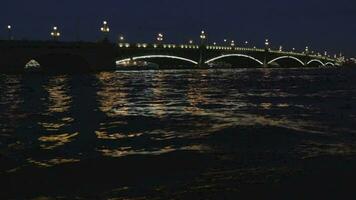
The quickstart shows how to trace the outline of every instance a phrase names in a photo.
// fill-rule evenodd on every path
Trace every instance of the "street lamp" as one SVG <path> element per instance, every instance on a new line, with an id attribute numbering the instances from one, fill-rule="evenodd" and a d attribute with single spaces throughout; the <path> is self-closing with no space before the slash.
<path id="1" fill-rule="evenodd" d="M 282 52 L 283 50 L 283 46 L 279 46 L 279 52 Z"/>
<path id="2" fill-rule="evenodd" d="M 12 40 L 13 39 L 12 32 L 12 26 L 10 25 L 7 26 L 8 36 L 8 40 Z"/>
<path id="3" fill-rule="evenodd" d="M 119 38 L 119 43 L 121 43 L 125 41 L 125 37 L 123 35 L 119 35 L 118 40 Z"/>
<path id="4" fill-rule="evenodd" d="M 207 37 L 206 38 L 206 34 L 204 30 L 202 30 L 200 35 L 201 43 L 202 44 L 204 44 Z"/>
<path id="5" fill-rule="evenodd" d="M 270 44 L 269 40 L 267 38 L 265 41 L 265 49 L 268 49 Z"/>
<path id="6" fill-rule="evenodd" d="M 310 47 L 306 46 L 305 51 L 306 54 L 310 53 L 309 52 L 309 48 Z"/>
<path id="7" fill-rule="evenodd" d="M 235 45 L 235 41 L 233 39 L 231 42 L 231 46 L 234 47 Z"/>
<path id="8" fill-rule="evenodd" d="M 189 40 L 189 44 L 193 44 L 195 42 L 193 40 Z"/>
<path id="9" fill-rule="evenodd" d="M 158 33 L 157 36 L 157 41 L 160 45 L 162 43 L 164 39 L 164 35 L 162 33 Z"/>
<path id="10" fill-rule="evenodd" d="M 104 39 L 107 40 L 108 38 L 108 33 L 110 32 L 110 28 L 107 21 L 103 21 L 103 24 L 101 28 L 100 29 L 100 30 L 103 34 L 104 35 Z"/>
<path id="11" fill-rule="evenodd" d="M 249 43 L 248 41 L 245 41 L 244 45 L 245 44 L 246 47 Z"/>
<path id="12" fill-rule="evenodd" d="M 54 41 L 57 41 L 61 35 L 61 34 L 57 26 L 54 26 L 51 33 L 51 36 Z"/>

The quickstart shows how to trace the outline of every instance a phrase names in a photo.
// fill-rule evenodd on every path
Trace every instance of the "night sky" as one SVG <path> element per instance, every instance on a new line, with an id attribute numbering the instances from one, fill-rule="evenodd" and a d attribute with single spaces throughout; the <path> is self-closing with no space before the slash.
<path id="1" fill-rule="evenodd" d="M 356 52 L 355 46 L 356 42 L 356 0 L 339 0 L 335 1 L 325 0 L 250 0 L 246 1 L 230 0 L 105 0 L 101 1 L 73 0 L 1 0 L 0 13 L 0 25 L 4 27 L 1 31 L 1 38 L 6 36 L 5 28 L 7 24 L 12 24 L 14 28 L 14 34 L 17 39 L 48 39 L 51 27 L 56 25 L 60 28 L 63 35 L 62 40 L 75 40 L 78 36 L 82 40 L 96 41 L 100 36 L 99 28 L 104 19 L 110 23 L 112 40 L 116 39 L 119 33 L 124 34 L 128 41 L 134 42 L 139 41 L 152 42 L 157 32 L 163 32 L 165 36 L 165 41 L 174 43 L 187 41 L 191 38 L 197 40 L 200 30 L 203 29 L 207 31 L 210 42 L 222 42 L 223 38 L 234 39 L 239 44 L 246 40 L 251 41 L 251 45 L 262 46 L 265 38 L 269 38 L 275 47 L 283 45 L 284 49 L 290 49 L 294 47 L 301 50 L 308 44 L 312 50 L 322 51 L 327 50 L 332 54 L 341 51 L 350 56 L 355 56 Z"/>

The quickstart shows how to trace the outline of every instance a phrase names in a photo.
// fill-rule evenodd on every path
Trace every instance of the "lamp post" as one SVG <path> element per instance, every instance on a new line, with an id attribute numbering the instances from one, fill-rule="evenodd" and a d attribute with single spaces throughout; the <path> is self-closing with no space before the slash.
<path id="1" fill-rule="evenodd" d="M 244 43 L 246 47 L 248 46 L 249 42 L 248 41 L 244 41 L 246 42 Z"/>
<path id="2" fill-rule="evenodd" d="M 118 37 L 119 44 L 120 43 L 121 43 L 125 42 L 125 38 L 124 35 L 120 34 Z"/>
<path id="3" fill-rule="evenodd" d="M 200 46 L 199 51 L 200 52 L 199 63 L 198 63 L 200 67 L 204 65 L 203 64 L 205 52 L 206 46 L 205 48 L 207 38 L 206 34 L 204 30 L 202 30 L 200 34 L 200 41 L 201 39 L 200 44 L 201 42 Z"/>
<path id="4" fill-rule="evenodd" d="M 54 41 L 58 41 L 61 35 L 61 34 L 57 26 L 54 26 L 51 33 L 51 36 Z"/>
<path id="5" fill-rule="evenodd" d="M 305 54 L 308 55 L 309 53 L 309 47 L 307 45 L 305 49 Z"/>
<path id="6" fill-rule="evenodd" d="M 227 46 L 227 41 L 229 40 L 225 39 L 222 41 L 224 42 L 224 46 Z"/>
<path id="7" fill-rule="evenodd" d="M 107 21 L 103 21 L 103 24 L 101 28 L 100 27 L 100 31 L 104 34 L 103 35 L 104 40 L 108 40 L 108 35 L 110 31 L 110 28 Z"/>
<path id="8" fill-rule="evenodd" d="M 164 39 L 164 37 L 163 33 L 158 33 L 157 35 L 157 39 L 156 37 L 158 44 L 162 44 L 162 43 Z"/>
<path id="9" fill-rule="evenodd" d="M 267 57 L 269 50 L 269 46 L 270 44 L 269 39 L 265 39 L 265 52 L 264 61 L 264 65 L 266 68 L 268 64 L 267 61 Z"/>
<path id="10" fill-rule="evenodd" d="M 201 45 L 205 45 L 206 40 L 207 38 L 206 34 L 204 30 L 202 30 L 200 36 L 201 41 Z"/>
<path id="11" fill-rule="evenodd" d="M 13 40 L 12 31 L 12 26 L 10 25 L 7 26 L 8 36 L 8 40 Z"/>
<path id="12" fill-rule="evenodd" d="M 235 47 L 235 42 L 236 41 L 232 40 L 230 45 L 232 46 L 230 47 Z"/>

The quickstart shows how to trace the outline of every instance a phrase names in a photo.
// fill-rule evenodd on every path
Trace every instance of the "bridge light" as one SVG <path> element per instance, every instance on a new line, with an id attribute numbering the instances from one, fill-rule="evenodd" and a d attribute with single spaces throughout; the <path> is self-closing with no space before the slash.
<path id="1" fill-rule="evenodd" d="M 283 47 L 281 45 L 279 48 L 279 52 L 282 52 L 283 51 Z"/>
<path id="2" fill-rule="evenodd" d="M 310 47 L 306 46 L 305 51 L 306 54 L 310 53 L 309 52 L 309 48 Z"/>
<path id="3" fill-rule="evenodd" d="M 59 30 L 57 26 L 54 26 L 51 33 L 50 34 L 53 40 L 57 41 L 61 35 L 61 32 L 60 34 Z"/>
<path id="4" fill-rule="evenodd" d="M 107 21 L 103 21 L 103 24 L 101 28 L 100 29 L 100 30 L 103 34 L 104 40 L 107 40 L 108 38 L 108 34 L 110 31 L 110 29 Z"/>
<path id="5" fill-rule="evenodd" d="M 248 41 L 245 41 L 245 42 L 246 47 L 249 43 Z"/>
<path id="6" fill-rule="evenodd" d="M 266 47 L 270 45 L 268 44 L 270 44 L 268 39 L 265 40 L 265 45 Z"/>
<path id="7" fill-rule="evenodd" d="M 233 39 L 231 42 L 231 46 L 234 47 L 235 45 L 235 41 Z"/>
<path id="8" fill-rule="evenodd" d="M 8 33 L 8 40 L 12 40 L 13 39 L 12 32 L 12 26 L 11 25 L 7 25 L 7 28 L 6 26 Z"/>
<path id="9" fill-rule="evenodd" d="M 202 30 L 200 36 L 201 39 L 204 40 L 206 39 L 206 35 L 204 30 Z"/>
<path id="10" fill-rule="evenodd" d="M 189 44 L 193 44 L 194 43 L 193 40 L 189 40 Z"/>
<path id="11" fill-rule="evenodd" d="M 164 37 L 163 33 L 158 33 L 157 36 L 157 38 L 156 38 L 158 42 L 158 43 L 162 43 L 164 39 Z"/>
<path id="12" fill-rule="evenodd" d="M 119 35 L 119 42 L 124 42 L 125 41 L 125 37 L 123 35 Z"/>

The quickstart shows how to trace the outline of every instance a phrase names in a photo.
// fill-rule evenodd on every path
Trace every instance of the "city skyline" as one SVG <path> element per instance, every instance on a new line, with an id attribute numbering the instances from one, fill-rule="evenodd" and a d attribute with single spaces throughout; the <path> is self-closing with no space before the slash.
<path id="1" fill-rule="evenodd" d="M 245 41 L 249 41 L 251 46 L 262 46 L 265 38 L 269 38 L 275 48 L 282 44 L 286 49 L 295 48 L 302 51 L 307 45 L 312 50 L 321 51 L 325 50 L 334 54 L 341 52 L 353 58 L 355 54 L 353 47 L 356 39 L 352 35 L 356 28 L 353 22 L 356 18 L 355 2 L 343 0 L 337 2 L 331 1 L 321 1 L 317 0 L 312 2 L 303 1 L 293 2 L 285 2 L 278 0 L 267 2 L 258 1 L 238 2 L 226 0 L 217 3 L 213 1 L 189 1 L 185 0 L 168 2 L 160 0 L 147 2 L 140 0 L 115 2 L 110 0 L 104 4 L 99 2 L 79 0 L 75 2 L 63 1 L 45 1 L 27 2 L 18 0 L 12 1 L 6 0 L 1 8 L 1 14 L 2 38 L 6 37 L 6 26 L 11 24 L 15 39 L 45 40 L 50 38 L 50 33 L 53 26 L 58 26 L 63 34 L 60 40 L 69 41 L 75 40 L 92 41 L 97 40 L 101 37 L 100 28 L 104 19 L 109 22 L 111 30 L 109 36 L 112 41 L 116 41 L 119 35 L 124 35 L 127 41 L 136 42 L 153 42 L 158 32 L 164 32 L 165 40 L 174 43 L 182 43 L 191 40 L 198 40 L 200 30 L 206 30 L 210 42 L 223 43 L 223 39 L 234 40 L 237 45 L 242 45 Z"/>

